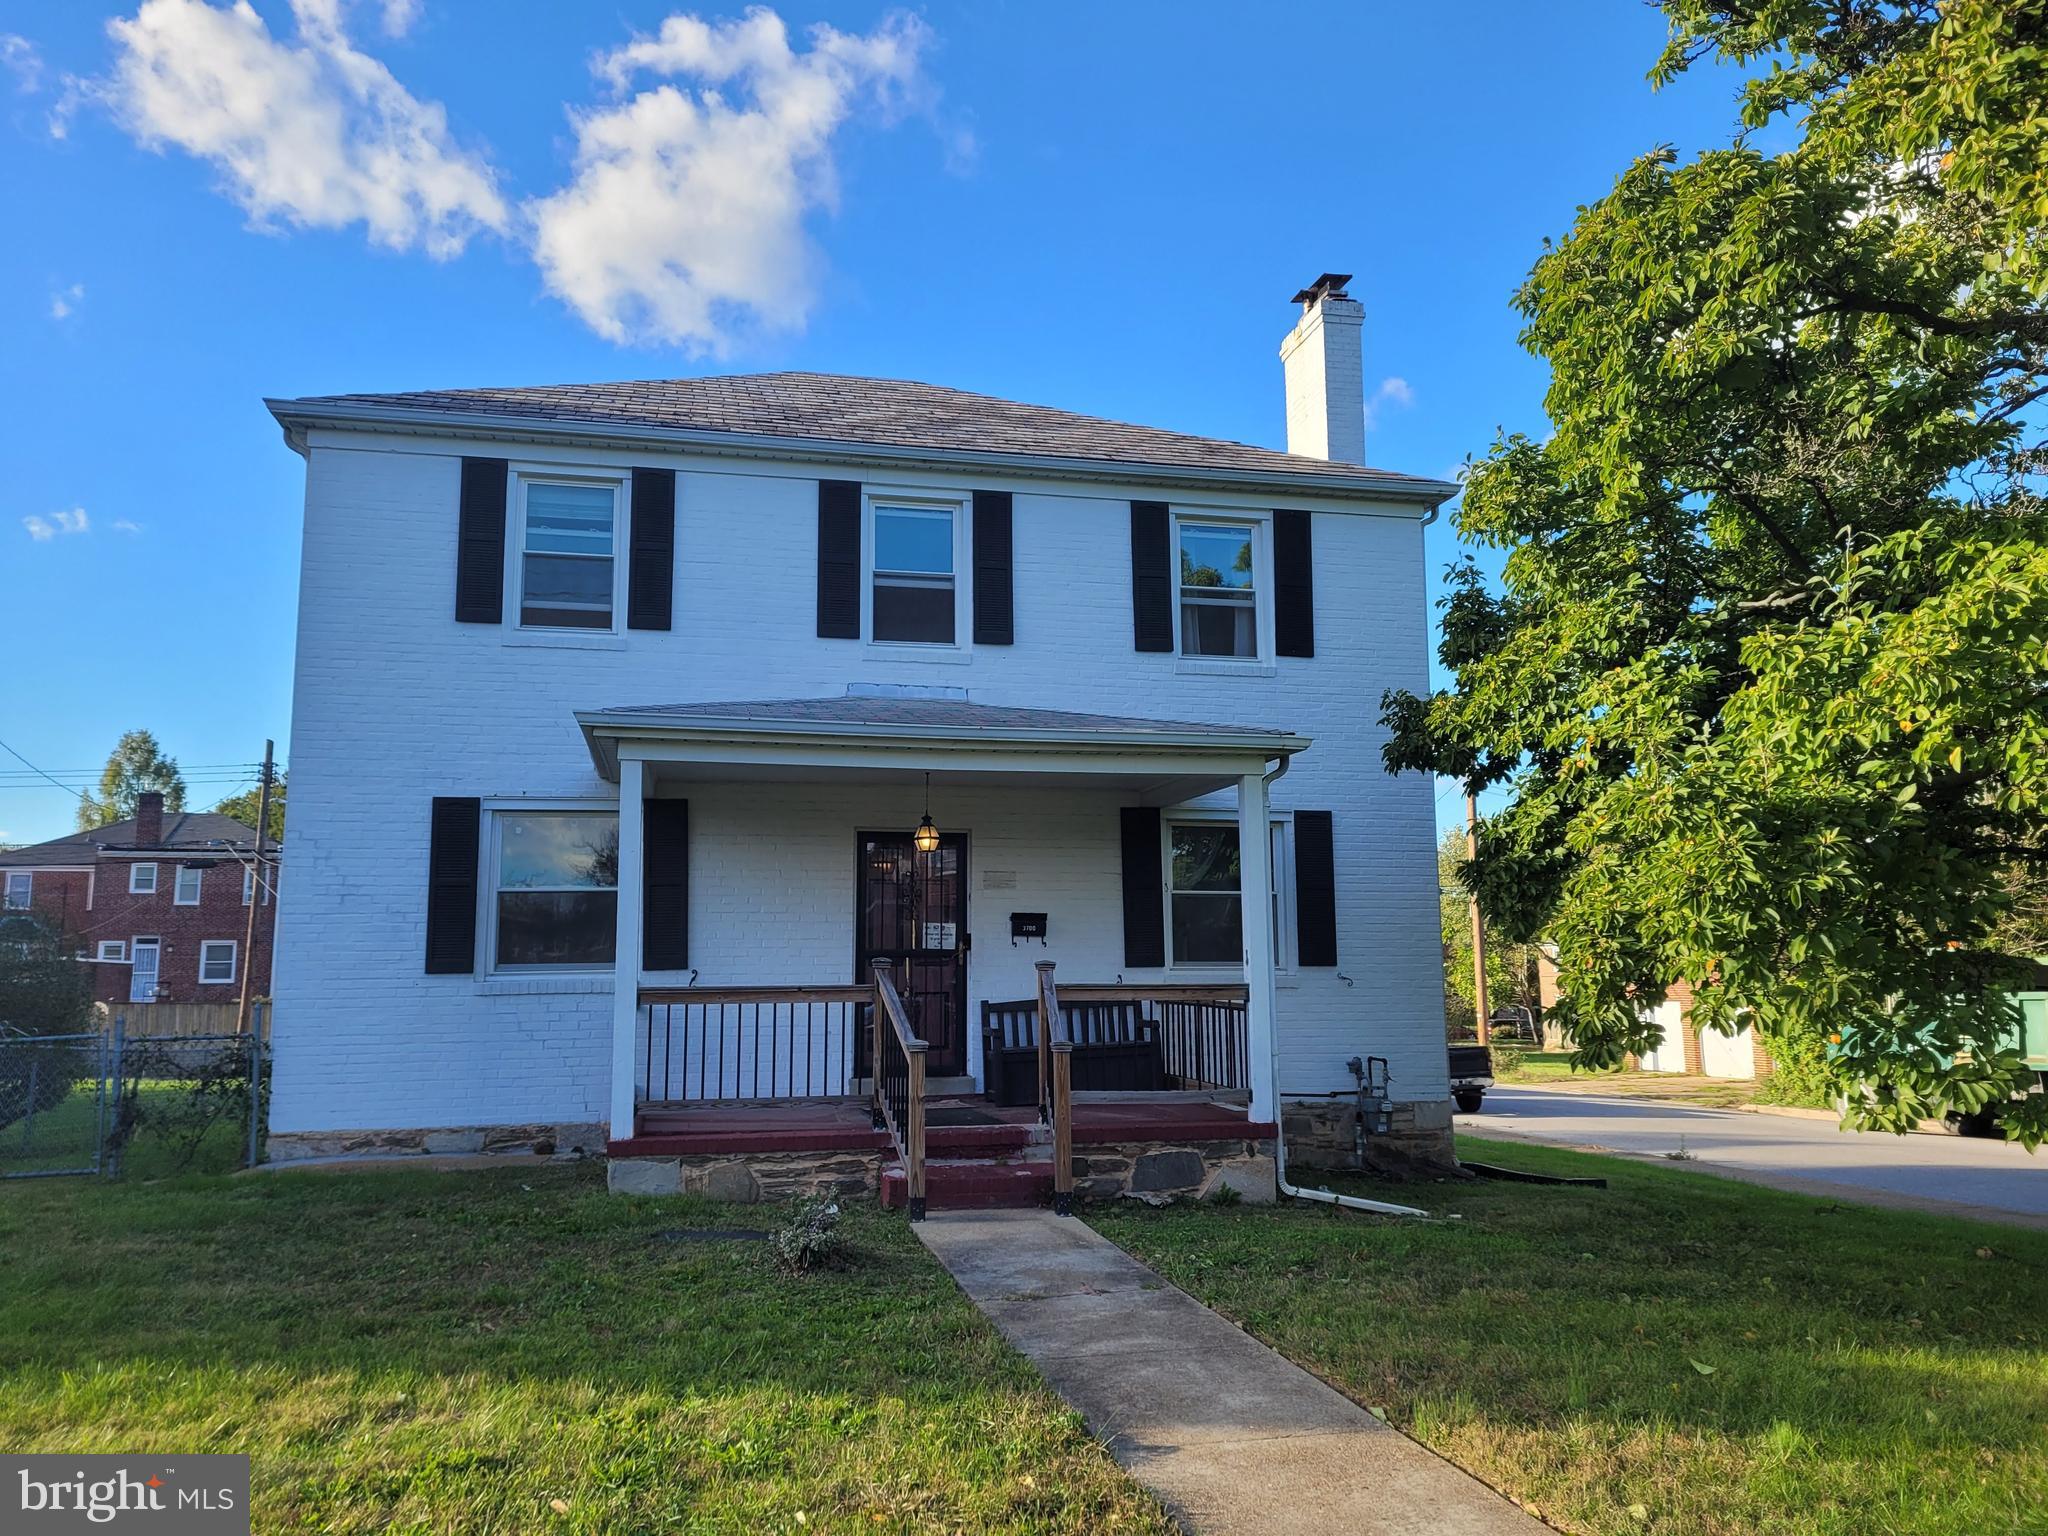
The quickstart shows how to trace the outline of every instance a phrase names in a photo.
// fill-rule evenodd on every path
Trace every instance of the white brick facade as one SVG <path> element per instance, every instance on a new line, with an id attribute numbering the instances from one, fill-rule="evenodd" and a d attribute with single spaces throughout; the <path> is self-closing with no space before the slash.
<path id="1" fill-rule="evenodd" d="M 816 639 L 817 478 L 861 476 L 861 471 L 710 456 L 319 432 L 310 437 L 291 769 L 294 891 L 280 918 L 274 1132 L 604 1120 L 611 1068 L 610 978 L 497 979 L 423 974 L 429 802 L 435 795 L 610 801 L 571 712 L 612 706 L 835 695 L 863 682 L 964 687 L 975 702 L 1284 728 L 1314 740 L 1273 788 L 1275 812 L 1319 808 L 1334 813 L 1339 966 L 1282 973 L 1277 1012 L 1283 1094 L 1347 1089 L 1346 1057 L 1386 1055 L 1400 1100 L 1445 1098 L 1431 785 L 1380 768 L 1382 691 L 1426 685 L 1426 605 L 1419 510 L 1295 495 L 1166 494 L 1151 486 L 890 471 L 890 483 L 947 492 L 1006 488 L 1014 493 L 1016 644 L 973 648 L 964 660 L 906 660 L 853 641 Z M 554 640 L 453 617 L 459 459 L 464 452 L 565 467 L 639 464 L 678 470 L 673 630 Z M 690 954 L 701 984 L 841 983 L 852 979 L 855 831 L 914 823 L 922 791 L 910 785 L 692 785 Z M 970 1023 L 981 999 L 1029 996 L 1031 962 L 1050 957 L 1073 980 L 1157 979 L 1123 969 L 1116 793 L 981 787 L 934 792 L 940 825 L 970 834 Z M 1316 655 L 1231 675 L 1132 648 L 1130 498 L 1264 514 L 1275 504 L 1314 509 Z M 1048 911 L 1051 945 L 1010 946 L 1010 910 Z M 988 870 L 1014 872 L 1013 888 L 983 889 Z"/>

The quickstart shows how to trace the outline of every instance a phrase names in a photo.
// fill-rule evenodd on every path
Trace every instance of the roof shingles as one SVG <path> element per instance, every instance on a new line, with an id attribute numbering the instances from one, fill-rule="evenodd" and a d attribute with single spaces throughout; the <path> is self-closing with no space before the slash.
<path id="1" fill-rule="evenodd" d="M 1290 476 L 1305 480 L 1375 476 L 1413 486 L 1412 495 L 1455 489 L 1422 478 L 1073 413 L 919 382 L 800 372 L 772 373 L 546 386 L 432 390 L 382 394 L 341 394 L 272 403 L 280 415 L 317 413 L 321 407 L 369 407 L 455 416 L 483 416 L 751 435 L 924 451 L 987 454 Z"/>

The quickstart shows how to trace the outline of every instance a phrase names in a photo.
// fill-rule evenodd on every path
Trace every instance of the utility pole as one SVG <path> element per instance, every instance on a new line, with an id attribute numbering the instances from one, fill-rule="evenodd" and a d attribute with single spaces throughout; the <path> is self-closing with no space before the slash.
<path id="1" fill-rule="evenodd" d="M 1470 900 L 1470 915 L 1474 973 L 1475 1022 L 1478 1043 L 1483 1046 L 1490 1044 L 1490 1024 L 1484 931 L 1479 902 L 1475 893 Z M 1476 796 L 1467 793 L 1467 812 L 1466 847 L 1468 862 L 1477 860 L 1476 830 L 1477 826 Z"/>
<path id="2" fill-rule="evenodd" d="M 237 1034 L 246 1033 L 250 1026 L 251 995 L 259 911 L 264 905 L 268 887 L 264 864 L 267 844 L 267 819 L 273 780 L 274 742 L 267 739 L 261 774 L 255 850 L 248 919 L 242 957 L 242 983 L 240 991 L 237 1025 Z"/>

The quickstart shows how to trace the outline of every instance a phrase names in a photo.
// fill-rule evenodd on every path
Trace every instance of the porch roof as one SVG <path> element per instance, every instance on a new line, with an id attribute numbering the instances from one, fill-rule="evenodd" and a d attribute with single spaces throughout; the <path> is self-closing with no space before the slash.
<path id="1" fill-rule="evenodd" d="M 975 703 L 965 698 L 852 694 L 831 697 L 646 705 L 577 712 L 576 718 L 600 775 L 616 782 L 621 743 L 632 743 L 627 754 L 670 763 L 778 764 L 822 769 L 895 771 L 926 769 L 1002 774 L 1083 773 L 1105 778 L 1150 780 L 1186 792 L 1190 777 L 1201 777 L 1210 789 L 1274 758 L 1286 758 L 1311 746 L 1310 739 L 1280 729 Z"/>

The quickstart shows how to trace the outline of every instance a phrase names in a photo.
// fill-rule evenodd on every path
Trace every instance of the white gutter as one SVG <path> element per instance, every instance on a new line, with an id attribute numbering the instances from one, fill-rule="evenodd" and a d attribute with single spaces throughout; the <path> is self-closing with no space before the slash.
<path id="1" fill-rule="evenodd" d="M 1274 1113 L 1276 1182 L 1279 1193 L 1284 1196 L 1377 1214 L 1428 1218 L 1430 1213 L 1419 1208 L 1339 1194 L 1326 1190 L 1309 1190 L 1290 1184 L 1286 1175 L 1284 1108 L 1280 1102 L 1278 1085 L 1280 1077 L 1278 1030 L 1274 1028 L 1269 1039 L 1270 1065 L 1275 1094 Z M 1292 758 L 1282 758 L 1278 767 L 1264 775 L 1268 788 L 1287 772 Z"/>
<path id="2" fill-rule="evenodd" d="M 1459 492 L 1454 483 L 1364 470 L 1334 474 L 1223 468 L 966 449 L 937 450 L 864 442 L 469 411 L 450 411 L 361 403 L 267 399 L 263 402 L 284 429 L 287 444 L 303 454 L 308 429 L 377 430 L 433 436 L 465 436 L 607 446 L 642 444 L 746 458 L 817 459 L 835 464 L 927 469 L 942 472 L 968 465 L 1024 477 L 1260 490 L 1282 489 L 1300 497 L 1325 496 L 1415 503 L 1433 509 Z"/>

